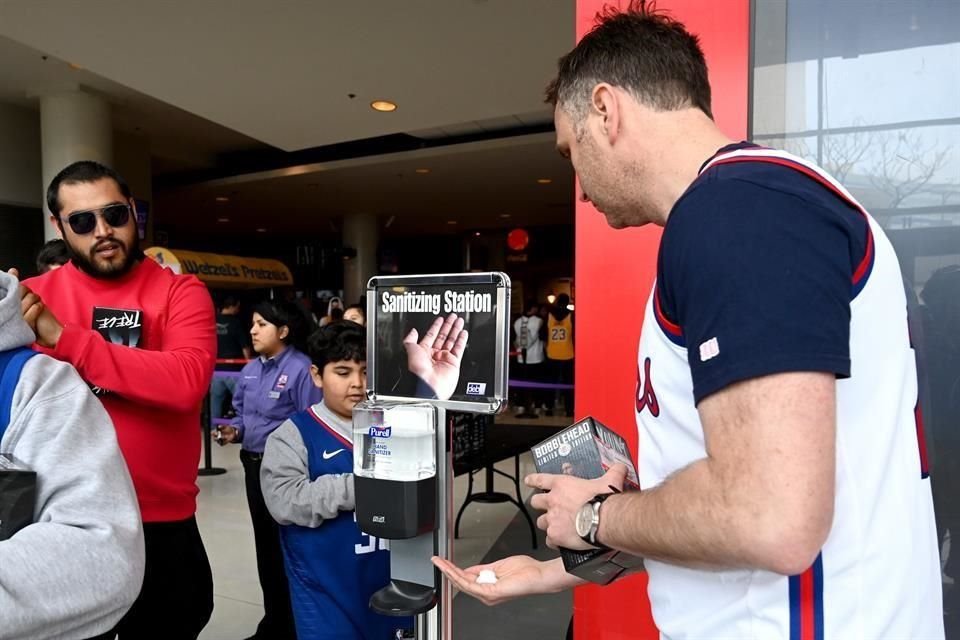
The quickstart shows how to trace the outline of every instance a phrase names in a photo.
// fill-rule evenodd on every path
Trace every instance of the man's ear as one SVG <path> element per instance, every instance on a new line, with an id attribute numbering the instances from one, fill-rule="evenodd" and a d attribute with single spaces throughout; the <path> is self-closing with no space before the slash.
<path id="1" fill-rule="evenodd" d="M 591 95 L 591 111 L 601 118 L 600 131 L 611 146 L 615 144 L 621 133 L 622 110 L 621 95 L 613 86 L 607 83 L 599 83 L 594 88 Z"/>
<path id="2" fill-rule="evenodd" d="M 323 387 L 322 377 L 322 373 L 316 365 L 311 365 L 309 371 L 310 371 L 310 375 L 316 387 L 322 389 Z"/>
<path id="3" fill-rule="evenodd" d="M 56 215 L 51 214 L 49 218 L 50 223 L 56 231 L 58 237 L 62 240 L 64 234 L 62 224 L 59 219 Z"/>

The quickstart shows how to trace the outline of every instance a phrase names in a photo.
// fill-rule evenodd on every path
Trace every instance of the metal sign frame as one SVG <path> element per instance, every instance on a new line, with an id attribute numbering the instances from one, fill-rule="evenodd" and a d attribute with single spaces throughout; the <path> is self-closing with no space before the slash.
<path id="1" fill-rule="evenodd" d="M 367 397 L 372 400 L 428 401 L 440 408 L 477 413 L 494 414 L 504 410 L 507 404 L 509 333 L 511 283 L 508 275 L 501 272 L 416 275 L 408 276 L 378 276 L 370 279 L 367 286 L 367 352 L 368 356 Z M 491 285 L 495 287 L 496 301 L 495 324 L 495 352 L 493 356 L 493 390 L 476 401 L 427 399 L 410 396 L 387 394 L 377 387 L 379 360 L 377 356 L 378 342 L 378 319 L 383 313 L 378 304 L 378 294 L 388 290 L 399 290 L 452 286 L 457 287 L 470 285 Z"/>

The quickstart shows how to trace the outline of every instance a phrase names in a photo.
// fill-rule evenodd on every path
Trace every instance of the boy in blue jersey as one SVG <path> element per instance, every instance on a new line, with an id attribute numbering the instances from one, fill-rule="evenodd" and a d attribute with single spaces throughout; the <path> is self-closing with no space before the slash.
<path id="1" fill-rule="evenodd" d="M 389 583 L 389 556 L 387 542 L 367 535 L 356 526 L 352 450 L 352 410 L 366 395 L 366 340 L 364 327 L 345 320 L 325 326 L 311 335 L 308 346 L 313 381 L 323 392 L 323 400 L 285 422 L 267 440 L 261 470 L 261 483 L 267 508 L 279 524 L 298 640 L 383 640 L 402 637 L 398 630 L 413 627 L 410 619 L 386 617 L 372 612 L 367 605 L 371 594 Z"/>

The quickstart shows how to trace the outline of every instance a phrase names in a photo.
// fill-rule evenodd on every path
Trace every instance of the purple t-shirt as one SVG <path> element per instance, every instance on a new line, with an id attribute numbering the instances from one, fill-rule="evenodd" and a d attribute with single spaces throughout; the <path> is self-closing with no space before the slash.
<path id="1" fill-rule="evenodd" d="M 311 362 L 307 356 L 292 347 L 288 347 L 282 353 L 268 360 L 258 357 L 251 361 L 242 369 L 233 398 L 233 403 L 236 413 L 233 423 L 239 430 L 240 441 L 244 450 L 255 453 L 263 453 L 267 437 L 282 423 L 292 415 L 305 410 L 322 399 L 322 395 L 319 389 L 314 385 L 310 375 Z"/>

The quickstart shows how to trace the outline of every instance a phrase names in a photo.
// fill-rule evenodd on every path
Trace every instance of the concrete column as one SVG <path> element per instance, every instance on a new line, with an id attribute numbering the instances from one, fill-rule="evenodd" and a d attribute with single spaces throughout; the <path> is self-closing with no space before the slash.
<path id="1" fill-rule="evenodd" d="M 138 209 L 146 206 L 147 222 L 145 238 L 141 240 L 141 246 L 145 248 L 153 245 L 153 228 L 156 215 L 152 194 L 152 167 L 150 141 L 146 135 L 126 133 L 117 131 L 114 135 L 114 158 L 113 167 L 126 180 L 137 203 Z"/>
<path id="2" fill-rule="evenodd" d="M 344 248 L 350 248 L 356 251 L 356 256 L 345 260 L 344 267 L 344 300 L 347 305 L 357 303 L 365 293 L 367 281 L 377 273 L 377 252 L 379 236 L 379 229 L 376 216 L 364 213 L 362 214 L 352 214 L 345 217 L 343 226 L 342 241 Z"/>
<path id="3" fill-rule="evenodd" d="M 44 205 L 44 219 L 45 237 L 48 241 L 57 235 L 45 219 L 51 214 L 45 205 L 46 188 L 57 173 L 71 163 L 80 160 L 92 160 L 113 166 L 113 141 L 110 105 L 103 98 L 78 90 L 72 90 L 43 95 L 40 100 L 41 122 L 42 190 Z"/>

